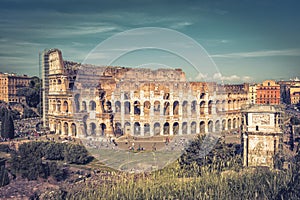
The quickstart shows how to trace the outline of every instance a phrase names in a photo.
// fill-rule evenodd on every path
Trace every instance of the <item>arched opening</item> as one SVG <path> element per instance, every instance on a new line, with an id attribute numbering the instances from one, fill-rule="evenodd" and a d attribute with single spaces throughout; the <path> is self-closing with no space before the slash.
<path id="1" fill-rule="evenodd" d="M 160 135 L 160 123 L 156 122 L 154 125 L 154 135 Z"/>
<path id="2" fill-rule="evenodd" d="M 229 110 L 227 111 L 232 110 L 232 101 L 230 100 L 228 100 L 228 109 L 226 110 Z"/>
<path id="3" fill-rule="evenodd" d="M 191 134 L 196 134 L 196 122 L 193 121 L 191 124 Z"/>
<path id="4" fill-rule="evenodd" d="M 83 111 L 87 111 L 87 106 L 85 101 L 82 101 L 82 109 Z"/>
<path id="5" fill-rule="evenodd" d="M 212 113 L 212 108 L 213 102 L 211 99 L 208 103 L 208 114 L 211 115 Z"/>
<path id="6" fill-rule="evenodd" d="M 173 133 L 174 135 L 178 135 L 179 133 L 179 123 L 177 122 L 176 121 L 173 125 Z"/>
<path id="7" fill-rule="evenodd" d="M 61 79 L 58 79 L 57 83 L 59 86 L 62 82 Z"/>
<path id="8" fill-rule="evenodd" d="M 220 121 L 218 119 L 215 123 L 215 132 L 219 132 L 220 130 Z"/>
<path id="9" fill-rule="evenodd" d="M 214 122 L 210 121 L 208 123 L 208 132 L 211 133 L 213 132 L 213 123 Z"/>
<path id="10" fill-rule="evenodd" d="M 123 135 L 121 123 L 117 122 L 116 124 L 115 122 L 115 126 L 114 130 L 116 135 Z"/>
<path id="11" fill-rule="evenodd" d="M 64 135 L 68 135 L 68 123 L 66 121 L 64 124 Z"/>
<path id="12" fill-rule="evenodd" d="M 134 104 L 134 115 L 140 115 L 140 102 L 139 101 L 135 101 Z"/>
<path id="13" fill-rule="evenodd" d="M 145 101 L 144 104 L 144 115 L 148 116 L 150 112 L 151 104 L 149 101 Z"/>
<path id="14" fill-rule="evenodd" d="M 222 111 L 226 111 L 226 101 L 224 99 L 222 102 Z"/>
<path id="15" fill-rule="evenodd" d="M 183 101 L 182 108 L 182 112 L 183 116 L 187 116 L 188 112 L 188 102 L 187 101 Z"/>
<path id="16" fill-rule="evenodd" d="M 96 105 L 95 101 L 90 101 L 89 104 L 89 110 L 93 111 L 96 110 Z"/>
<path id="17" fill-rule="evenodd" d="M 125 110 L 123 111 L 125 111 L 125 115 L 129 115 L 130 113 L 130 102 L 126 101 L 125 103 L 124 101 L 124 106 Z"/>
<path id="18" fill-rule="evenodd" d="M 140 123 L 139 122 L 135 122 L 134 125 L 134 135 L 140 135 L 141 133 Z"/>
<path id="19" fill-rule="evenodd" d="M 233 119 L 233 125 L 232 123 L 233 129 L 237 128 L 236 123 L 236 118 Z"/>
<path id="20" fill-rule="evenodd" d="M 68 103 L 69 102 L 65 101 L 63 103 L 63 112 L 67 112 L 65 113 L 69 112 L 68 107 Z"/>
<path id="21" fill-rule="evenodd" d="M 231 130 L 231 119 L 228 119 L 227 124 L 227 129 L 230 130 Z"/>
<path id="22" fill-rule="evenodd" d="M 57 111 L 60 112 L 61 112 L 61 101 L 59 99 L 57 102 Z"/>
<path id="23" fill-rule="evenodd" d="M 62 133 L 62 129 L 61 122 L 58 122 L 57 127 L 57 133 L 60 135 Z"/>
<path id="24" fill-rule="evenodd" d="M 179 102 L 177 101 L 176 100 L 173 104 L 173 115 L 179 115 Z"/>
<path id="25" fill-rule="evenodd" d="M 154 104 L 154 113 L 157 115 L 161 114 L 160 113 L 160 102 L 159 101 L 155 101 Z"/>
<path id="26" fill-rule="evenodd" d="M 124 125 L 125 135 L 131 135 L 131 126 L 130 122 L 126 122 Z"/>
<path id="27" fill-rule="evenodd" d="M 196 114 L 196 108 L 197 102 L 196 101 L 192 101 L 191 104 L 191 114 Z"/>
<path id="28" fill-rule="evenodd" d="M 205 133 L 205 123 L 206 122 L 202 121 L 200 123 L 200 133 Z"/>
<path id="29" fill-rule="evenodd" d="M 201 93 L 200 95 L 200 99 L 204 99 L 205 97 L 205 93 Z"/>
<path id="30" fill-rule="evenodd" d="M 163 132 L 164 135 L 169 135 L 170 131 L 170 127 L 168 122 L 167 121 L 164 125 Z"/>
<path id="31" fill-rule="evenodd" d="M 76 137 L 77 136 L 77 132 L 75 123 L 72 123 L 71 126 L 71 132 L 72 136 Z"/>
<path id="32" fill-rule="evenodd" d="M 52 107 L 52 111 L 55 112 L 56 110 L 56 102 L 57 101 L 53 100 L 51 105 Z"/>
<path id="33" fill-rule="evenodd" d="M 96 124 L 94 123 L 90 123 L 90 127 L 88 128 L 90 128 L 90 132 L 92 136 L 96 135 Z"/>
<path id="34" fill-rule="evenodd" d="M 222 130 L 224 131 L 226 128 L 226 120 L 224 118 L 222 121 Z"/>
<path id="35" fill-rule="evenodd" d="M 200 104 L 200 115 L 202 115 L 203 117 L 205 110 L 205 101 L 201 101 Z"/>
<path id="36" fill-rule="evenodd" d="M 120 101 L 116 101 L 115 104 L 115 111 L 116 113 L 120 113 L 121 111 L 121 105 Z"/>
<path id="37" fill-rule="evenodd" d="M 110 112 L 111 110 L 112 112 L 112 105 L 110 101 L 106 101 L 105 106 L 106 106 L 105 110 Z"/>
<path id="38" fill-rule="evenodd" d="M 164 105 L 164 115 L 169 115 L 170 113 L 170 103 L 169 102 L 165 102 Z"/>
<path id="39" fill-rule="evenodd" d="M 149 123 L 145 123 L 144 126 L 144 135 L 146 136 L 150 136 L 150 124 Z"/>
<path id="40" fill-rule="evenodd" d="M 217 100 L 216 103 L 216 113 L 219 113 L 221 110 L 221 104 L 219 100 Z"/>
<path id="41" fill-rule="evenodd" d="M 80 106 L 79 102 L 80 94 L 76 94 L 74 98 L 75 106 L 75 111 L 78 112 L 80 111 Z"/>
<path id="42" fill-rule="evenodd" d="M 234 98 L 232 108 L 233 110 L 236 109 L 236 100 Z"/>
<path id="43" fill-rule="evenodd" d="M 183 122 L 182 125 L 182 134 L 185 134 L 183 135 L 187 134 L 187 122 Z"/>
<path id="44" fill-rule="evenodd" d="M 106 134 L 106 124 L 102 123 L 100 125 L 100 134 L 101 136 L 105 136 Z"/>

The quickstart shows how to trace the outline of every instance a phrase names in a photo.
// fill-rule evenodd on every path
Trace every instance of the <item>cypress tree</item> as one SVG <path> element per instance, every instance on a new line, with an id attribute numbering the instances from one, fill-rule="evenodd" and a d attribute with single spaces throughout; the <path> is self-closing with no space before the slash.
<path id="1" fill-rule="evenodd" d="M 2 126 L 1 127 L 1 136 L 2 138 L 13 139 L 14 137 L 14 128 L 13 119 L 10 112 L 11 111 L 6 108 L 2 108 L 1 117 Z"/>

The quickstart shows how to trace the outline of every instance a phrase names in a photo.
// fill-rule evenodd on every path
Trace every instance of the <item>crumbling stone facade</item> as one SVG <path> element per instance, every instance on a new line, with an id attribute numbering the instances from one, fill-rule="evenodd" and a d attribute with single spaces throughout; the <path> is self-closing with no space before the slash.
<path id="1" fill-rule="evenodd" d="M 58 134 L 80 137 L 87 137 L 108 136 L 129 134 L 137 136 L 178 135 L 227 131 L 240 128 L 241 122 L 241 114 L 240 109 L 242 105 L 247 103 L 248 89 L 248 84 L 234 85 L 222 85 L 212 82 L 188 82 L 183 71 L 179 69 L 164 69 L 152 70 L 143 68 L 105 67 L 97 67 L 90 65 L 84 65 L 63 61 L 60 50 L 52 50 L 49 54 L 49 93 L 48 97 L 49 105 L 49 111 L 44 114 L 49 123 L 50 130 Z"/>
<path id="2" fill-rule="evenodd" d="M 282 130 L 283 122 L 283 109 L 281 106 L 269 105 L 249 105 L 243 107 L 242 111 L 243 115 L 243 154 L 244 166 L 267 166 L 273 168 L 276 154 L 280 152 L 282 147 L 281 146 L 283 134 Z"/>

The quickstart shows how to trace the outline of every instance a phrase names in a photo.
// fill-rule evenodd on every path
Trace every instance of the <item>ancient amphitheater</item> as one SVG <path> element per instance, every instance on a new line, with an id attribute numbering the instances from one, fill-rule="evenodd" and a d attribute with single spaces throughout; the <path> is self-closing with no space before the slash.
<path id="1" fill-rule="evenodd" d="M 110 67 L 99 67 L 88 65 L 82 65 L 72 62 L 64 61 L 60 50 L 54 49 L 43 53 L 43 71 L 44 89 L 43 93 L 44 109 L 44 120 L 49 129 L 58 134 L 80 137 L 116 136 L 128 134 L 136 136 L 178 135 L 227 131 L 238 129 L 241 124 L 241 106 L 247 104 L 248 84 L 232 85 L 223 85 L 212 82 L 191 82 L 187 81 L 185 74 L 181 69 L 160 69 L 154 70 L 138 68 Z"/>

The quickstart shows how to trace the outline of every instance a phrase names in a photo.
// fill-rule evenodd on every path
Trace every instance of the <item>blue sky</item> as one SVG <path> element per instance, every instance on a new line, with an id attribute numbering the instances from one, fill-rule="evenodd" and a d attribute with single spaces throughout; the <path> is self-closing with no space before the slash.
<path id="1" fill-rule="evenodd" d="M 0 72 L 16 72 L 20 74 L 38 75 L 38 55 L 44 48 L 58 48 L 62 50 L 64 59 L 80 62 L 84 60 L 90 51 L 103 41 L 114 35 L 131 29 L 145 27 L 159 27 L 172 29 L 180 32 L 195 40 L 202 46 L 217 65 L 219 73 L 214 74 L 214 79 L 232 83 L 249 82 L 259 82 L 265 79 L 288 79 L 296 76 L 300 77 L 300 11 L 300 2 L 295 0 L 198 0 L 181 1 L 177 0 L 163 0 L 157 1 L 143 0 L 123 1 L 119 0 L 105 1 L 95 1 L 89 0 L 85 1 L 47 0 L 1 0 L 0 5 Z M 152 52 L 140 51 L 134 57 L 131 52 L 127 59 L 121 58 L 115 64 L 127 66 L 139 65 L 143 64 L 142 60 L 149 56 Z M 185 62 L 179 62 L 174 59 L 168 59 L 175 61 L 167 63 L 175 68 L 180 67 Z M 155 51 L 155 58 L 160 55 Z M 160 61 L 154 59 L 154 63 Z M 206 74 L 199 74 L 200 77 Z"/>

